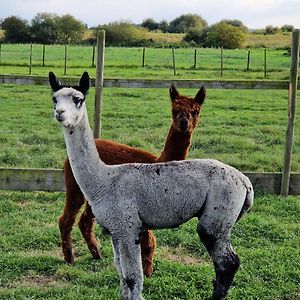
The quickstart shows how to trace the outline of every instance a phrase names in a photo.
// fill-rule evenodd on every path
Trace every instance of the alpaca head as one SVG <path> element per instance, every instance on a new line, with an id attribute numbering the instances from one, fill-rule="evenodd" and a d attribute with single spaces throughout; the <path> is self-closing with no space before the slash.
<path id="1" fill-rule="evenodd" d="M 172 103 L 172 108 L 173 128 L 180 132 L 192 132 L 196 126 L 198 121 L 201 108 L 205 98 L 206 92 L 204 86 L 200 89 L 194 98 L 189 97 L 185 96 L 179 94 L 173 84 L 169 90 Z"/>
<path id="2" fill-rule="evenodd" d="M 81 119 L 84 114 L 85 108 L 85 98 L 89 88 L 89 76 L 87 72 L 84 72 L 81 78 L 78 86 L 65 86 L 60 84 L 53 72 L 49 72 L 49 79 L 50 85 L 53 91 L 54 117 L 58 123 L 66 127 L 72 127 L 76 126 Z"/>

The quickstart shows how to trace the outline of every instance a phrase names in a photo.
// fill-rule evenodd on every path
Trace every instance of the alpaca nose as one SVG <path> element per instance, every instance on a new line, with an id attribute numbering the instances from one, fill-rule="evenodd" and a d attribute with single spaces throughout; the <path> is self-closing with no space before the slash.
<path id="1" fill-rule="evenodd" d="M 180 128 L 182 131 L 186 131 L 188 127 L 188 119 L 184 118 L 181 120 L 180 121 Z"/>
<path id="2" fill-rule="evenodd" d="M 63 109 L 57 109 L 56 111 L 56 115 L 55 116 L 58 121 L 62 121 L 63 119 L 62 114 L 66 111 Z"/>

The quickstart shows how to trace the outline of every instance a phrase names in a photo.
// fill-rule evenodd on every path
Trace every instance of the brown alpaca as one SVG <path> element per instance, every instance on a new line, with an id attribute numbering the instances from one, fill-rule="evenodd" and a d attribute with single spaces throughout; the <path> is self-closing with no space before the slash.
<path id="1" fill-rule="evenodd" d="M 97 149 L 102 161 L 109 165 L 128 163 L 147 163 L 164 162 L 174 160 L 182 160 L 186 159 L 190 147 L 193 131 L 197 124 L 202 104 L 205 98 L 205 90 L 203 86 L 194 98 L 183 96 L 179 94 L 173 85 L 169 89 L 172 106 L 172 124 L 161 155 L 158 157 L 146 151 L 108 140 L 98 139 L 95 140 Z M 62 247 L 65 261 L 70 264 L 74 264 L 74 256 L 72 252 L 72 244 L 71 233 L 76 217 L 81 207 L 85 201 L 84 197 L 73 175 L 69 161 L 70 160 L 66 160 L 64 166 L 64 175 L 66 190 L 66 200 L 63 214 L 59 219 L 59 226 L 61 235 Z M 99 259 L 101 256 L 97 246 L 97 242 L 94 233 L 94 223 L 95 218 L 87 201 L 86 206 L 84 211 L 81 216 L 78 224 L 81 231 L 91 253 L 94 258 Z M 149 230 L 141 234 L 141 251 L 143 268 L 144 274 L 148 277 L 152 276 L 153 268 L 153 256 L 155 245 L 155 237 L 152 231 Z"/>

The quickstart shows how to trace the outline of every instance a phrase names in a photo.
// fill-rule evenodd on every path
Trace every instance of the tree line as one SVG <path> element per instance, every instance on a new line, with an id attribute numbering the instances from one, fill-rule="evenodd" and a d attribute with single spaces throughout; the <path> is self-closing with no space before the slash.
<path id="1" fill-rule="evenodd" d="M 180 46 L 224 47 L 229 49 L 240 48 L 249 32 L 248 28 L 239 20 L 223 20 L 215 24 L 209 26 L 206 20 L 199 15 L 195 14 L 185 14 L 178 17 L 169 22 L 165 20 L 158 22 L 151 18 L 146 19 L 140 24 L 133 24 L 129 22 L 114 22 L 90 28 L 81 21 L 70 15 L 59 16 L 55 14 L 45 13 L 38 13 L 30 22 L 17 16 L 10 16 L 0 21 L 0 26 L 4 33 L 2 42 L 13 43 L 30 43 L 53 44 L 86 43 L 95 43 L 98 30 L 106 30 L 106 42 L 108 46 L 160 46 L 153 38 L 148 38 L 146 33 L 152 31 L 166 33 L 182 33 L 182 38 L 178 45 Z M 289 32 L 294 30 L 293 25 L 285 25 L 280 28 L 269 25 L 264 30 L 260 30 L 259 33 L 264 34 L 274 34 L 280 32 Z"/>

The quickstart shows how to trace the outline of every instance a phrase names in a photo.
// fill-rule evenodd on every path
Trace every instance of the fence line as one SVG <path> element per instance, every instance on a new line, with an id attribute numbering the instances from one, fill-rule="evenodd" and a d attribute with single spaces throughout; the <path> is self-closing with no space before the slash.
<path id="1" fill-rule="evenodd" d="M 76 46 L 64 45 L 30 45 L 26 44 L 18 46 L 21 50 L 14 50 L 12 44 L 0 44 L 0 50 L 1 64 L 8 66 L 21 66 L 26 67 L 32 64 L 32 68 L 37 67 L 45 67 L 54 66 L 63 68 L 66 75 L 68 68 L 87 67 L 85 68 L 95 67 L 94 60 L 95 60 L 94 45 L 89 46 L 79 45 L 79 47 L 92 49 L 91 53 L 86 53 L 89 51 L 84 51 L 88 57 L 85 66 L 81 57 L 72 53 Z M 176 55 L 176 62 L 177 69 L 187 69 L 212 70 L 210 71 L 220 70 L 222 76 L 226 69 L 222 64 L 230 65 L 233 60 L 240 60 L 249 55 L 248 50 L 240 50 L 246 52 L 236 55 L 234 51 L 238 50 L 226 50 L 226 54 L 221 54 L 222 65 L 218 62 L 219 58 L 218 49 L 209 49 L 201 48 L 195 49 L 189 48 L 185 50 L 191 54 L 182 56 Z M 143 56 L 142 66 L 159 66 L 163 68 L 169 68 L 174 70 L 174 64 L 173 55 L 181 52 L 182 48 L 174 49 L 169 54 L 163 53 L 164 61 L 161 61 L 161 49 L 146 48 L 157 52 L 156 58 L 156 62 L 147 60 L 147 65 L 145 62 L 145 53 L 146 47 L 136 48 L 136 51 L 141 51 Z M 263 53 L 257 53 L 256 58 L 251 57 L 253 70 L 250 70 L 250 66 L 243 68 L 241 63 L 229 69 L 239 71 L 252 71 L 264 73 L 265 77 L 267 76 L 267 68 L 272 69 L 268 59 L 268 67 L 266 64 L 267 53 L 265 48 Z M 196 66 L 197 54 L 203 55 L 202 63 L 209 57 L 213 57 L 212 67 L 208 67 L 203 63 Z M 56 54 L 50 54 L 51 51 L 48 51 L 46 56 L 46 48 L 61 46 L 61 50 L 56 50 Z M 17 53 L 29 53 L 31 50 L 35 53 L 32 59 L 32 63 L 27 57 L 27 55 L 17 55 Z M 133 66 L 140 66 L 139 60 L 134 60 Z M 283 68 L 279 65 L 274 67 L 288 70 L 288 68 Z M 80 63 L 74 67 L 72 62 Z M 29 49 L 22 50 L 23 46 Z M 256 61 L 256 66 L 254 66 L 253 61 Z M 111 66 L 107 62 L 106 66 Z M 89 63 L 92 59 L 92 64 Z M 121 65 L 124 66 L 122 61 Z M 132 65 L 128 65 L 130 68 Z"/>
<path id="2" fill-rule="evenodd" d="M 0 190 L 29 191 L 49 191 L 53 192 L 58 191 L 65 191 L 65 187 L 63 173 L 63 169 L 29 169 L 7 168 L 0 168 Z M 268 173 L 246 172 L 244 174 L 249 177 L 255 189 L 270 194 L 279 194 L 280 192 L 281 173 Z M 292 173 L 290 180 L 290 195 L 300 195 L 300 173 Z"/>
<path id="3" fill-rule="evenodd" d="M 270 80 L 266 81 L 262 80 L 187 80 L 175 79 L 171 80 L 145 79 L 110 79 L 108 78 L 103 80 L 103 87 L 141 88 L 168 88 L 172 82 L 174 84 L 180 88 L 200 88 L 198 87 L 204 84 L 206 88 L 217 89 L 259 89 L 282 90 L 288 90 L 289 86 L 289 80 Z M 0 75 L 0 84 L 10 84 L 33 85 L 49 85 L 48 77 L 43 76 L 13 75 Z M 71 84 L 78 84 L 78 77 L 64 77 L 64 82 L 67 82 Z M 95 78 L 91 78 L 91 86 L 95 86 Z"/>

